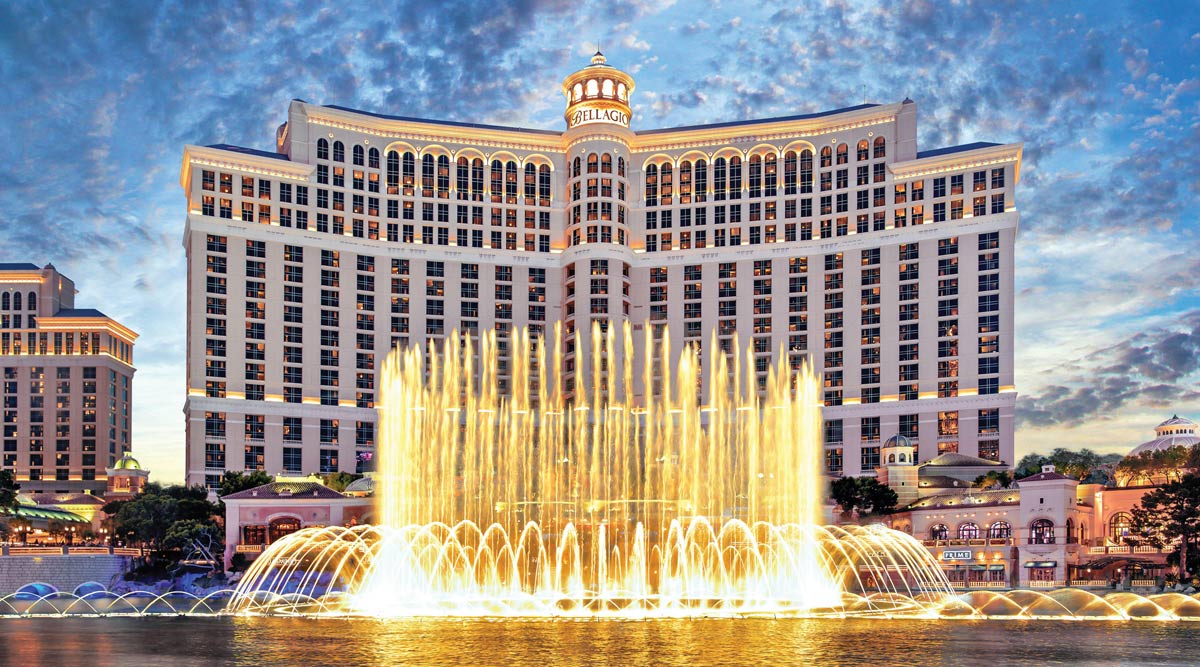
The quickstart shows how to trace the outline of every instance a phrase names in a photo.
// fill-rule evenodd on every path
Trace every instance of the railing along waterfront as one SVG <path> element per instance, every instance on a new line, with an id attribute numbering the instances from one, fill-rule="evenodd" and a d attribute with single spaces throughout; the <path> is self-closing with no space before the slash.
<path id="1" fill-rule="evenodd" d="M 50 556 L 93 555 L 139 556 L 143 555 L 142 549 L 132 548 L 92 546 L 70 546 L 66 545 L 48 546 L 24 546 L 10 545 L 0 547 L 0 556 Z"/>

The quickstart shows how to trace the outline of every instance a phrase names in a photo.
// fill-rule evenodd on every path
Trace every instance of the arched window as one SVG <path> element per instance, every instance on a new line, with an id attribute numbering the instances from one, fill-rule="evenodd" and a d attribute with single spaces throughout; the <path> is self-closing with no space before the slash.
<path id="1" fill-rule="evenodd" d="M 742 160 L 736 156 L 732 156 L 729 161 L 728 195 L 730 199 L 740 199 L 742 187 Z"/>
<path id="2" fill-rule="evenodd" d="M 324 137 L 317 140 L 317 159 L 328 160 L 329 158 L 329 143 Z"/>
<path id="3" fill-rule="evenodd" d="M 978 539 L 980 531 L 978 525 L 972 522 L 967 522 L 959 525 L 957 532 L 958 539 L 968 540 L 973 539 Z"/>
<path id="4" fill-rule="evenodd" d="M 660 203 L 664 205 L 671 205 L 673 202 L 672 198 L 673 194 L 673 171 L 671 163 L 665 163 L 660 166 L 659 181 L 659 189 Z"/>
<path id="5" fill-rule="evenodd" d="M 13 295 L 12 308 L 15 310 L 22 310 L 22 294 L 19 292 L 15 292 Z"/>
<path id="6" fill-rule="evenodd" d="M 1074 543 L 1074 523 L 1072 519 L 1068 518 L 1065 523 L 1065 535 L 1066 543 L 1070 544 Z"/>
<path id="7" fill-rule="evenodd" d="M 777 160 L 776 155 L 770 154 L 765 157 L 763 170 L 764 172 L 764 196 L 769 197 L 773 197 L 777 196 Z"/>
<path id="8" fill-rule="evenodd" d="M 858 161 L 864 161 L 869 159 L 870 155 L 870 143 L 865 139 L 861 139 L 857 145 L 857 153 L 856 157 Z"/>
<path id="9" fill-rule="evenodd" d="M 800 155 L 800 190 L 801 194 L 808 194 L 813 192 L 813 154 L 811 150 L 805 148 Z"/>
<path id="10" fill-rule="evenodd" d="M 591 174 L 594 173 L 598 173 L 599 169 L 599 158 L 596 153 L 592 153 L 587 156 L 587 173 Z"/>
<path id="11" fill-rule="evenodd" d="M 749 162 L 748 179 L 749 197 L 756 198 L 762 196 L 762 160 L 760 155 L 752 155 Z"/>
<path id="12" fill-rule="evenodd" d="M 647 166 L 645 173 L 645 204 L 648 206 L 658 206 L 658 169 L 656 165 L 652 164 Z"/>
<path id="13" fill-rule="evenodd" d="M 524 196 L 527 204 L 533 204 L 537 196 L 537 165 L 528 162 L 525 167 L 524 192 Z"/>
<path id="14" fill-rule="evenodd" d="M 539 168 L 539 203 L 543 206 L 548 206 L 551 198 L 551 171 L 549 165 L 542 164 Z"/>
<path id="15" fill-rule="evenodd" d="M 1128 513 L 1124 512 L 1118 512 L 1111 517 L 1108 523 L 1108 537 L 1111 542 L 1119 545 L 1124 544 L 1126 539 L 1131 533 L 1132 516 Z"/>
<path id="16" fill-rule="evenodd" d="M 832 149 L 828 146 L 824 146 L 820 152 L 820 167 L 823 168 L 832 166 Z"/>
<path id="17" fill-rule="evenodd" d="M 353 164 L 359 166 L 364 166 L 365 158 L 365 149 L 360 145 L 354 145 L 352 152 L 353 160 Z"/>
<path id="18" fill-rule="evenodd" d="M 1029 544 L 1055 544 L 1054 526 L 1053 522 L 1047 519 L 1037 519 L 1030 524 Z"/>
<path id="19" fill-rule="evenodd" d="M 300 530 L 300 520 L 292 517 L 280 517 L 271 521 L 269 525 L 269 542 L 274 542 L 290 534 Z"/>
<path id="20" fill-rule="evenodd" d="M 459 157 L 456 162 L 456 182 L 457 198 L 461 200 L 467 199 L 469 195 L 470 179 L 470 161 L 465 157 Z"/>
<path id="21" fill-rule="evenodd" d="M 582 172 L 581 169 L 581 159 L 578 157 L 576 157 L 573 162 L 572 175 L 573 178 L 576 178 L 580 176 Z"/>
<path id="22" fill-rule="evenodd" d="M 625 162 L 624 158 L 619 156 L 617 161 L 618 167 L 618 177 L 626 177 Z"/>
<path id="23" fill-rule="evenodd" d="M 1011 537 L 1011 525 L 1005 521 L 996 521 L 988 528 L 988 537 L 991 539 L 1007 539 Z"/>
<path id="24" fill-rule="evenodd" d="M 905 463 L 907 459 L 907 455 L 903 452 L 899 454 L 899 462 L 901 463 Z"/>
<path id="25" fill-rule="evenodd" d="M 797 179 L 797 154 L 793 151 L 789 151 L 785 154 L 784 165 L 784 195 L 796 195 Z"/>
<path id="26" fill-rule="evenodd" d="M 402 178 L 405 195 L 412 196 L 415 183 L 415 154 L 411 152 L 406 152 L 403 154 L 402 165 L 403 170 Z"/>
<path id="27" fill-rule="evenodd" d="M 892 453 L 888 455 L 888 463 L 895 463 L 896 461 L 896 453 Z"/>
<path id="28" fill-rule="evenodd" d="M 693 190 L 695 194 L 695 201 L 704 203 L 707 199 L 707 182 L 708 178 L 707 165 L 705 159 L 697 160 L 693 168 Z"/>
<path id="29" fill-rule="evenodd" d="M 885 139 L 881 136 L 874 139 L 874 151 L 873 158 L 881 158 L 886 156 Z"/>
<path id="30" fill-rule="evenodd" d="M 480 158 L 476 158 L 472 160 L 471 173 L 471 199 L 474 201 L 483 201 L 484 185 L 484 161 Z"/>
<path id="31" fill-rule="evenodd" d="M 335 141 L 333 144 L 333 161 L 341 162 L 345 162 L 345 151 L 343 142 L 339 141 Z"/>
<path id="32" fill-rule="evenodd" d="M 938 524 L 930 527 L 930 539 L 935 540 L 948 540 L 949 532 L 947 526 L 943 524 Z"/>
<path id="33" fill-rule="evenodd" d="M 691 198 L 692 190 L 692 162 L 684 160 L 680 165 L 678 172 L 678 182 L 679 202 L 682 204 L 690 204 L 692 200 Z"/>
<path id="34" fill-rule="evenodd" d="M 518 187 L 517 180 L 518 167 L 516 162 L 509 160 L 505 166 L 505 193 L 506 203 L 511 204 L 516 204 L 517 192 Z"/>
<path id="35" fill-rule="evenodd" d="M 600 167 L 601 165 L 601 173 L 612 173 L 612 160 L 611 155 L 606 153 L 601 156 Z"/>
<path id="36" fill-rule="evenodd" d="M 1081 522 L 1078 528 L 1079 538 L 1079 542 L 1082 544 L 1088 544 L 1088 539 L 1087 522 Z"/>
<path id="37" fill-rule="evenodd" d="M 437 160 L 437 186 L 439 198 L 448 198 L 449 194 L 450 171 L 449 164 L 449 158 L 445 155 L 440 155 Z"/>
<path id="38" fill-rule="evenodd" d="M 373 147 L 368 151 L 368 167 L 371 168 L 376 169 L 380 168 L 380 154 L 378 149 Z"/>
<path id="39" fill-rule="evenodd" d="M 432 197 L 433 193 L 435 178 L 435 160 L 432 154 L 427 154 L 422 157 L 422 195 L 426 197 Z"/>
<path id="40" fill-rule="evenodd" d="M 8 310 L 10 307 L 10 295 L 7 291 L 0 296 L 0 309 Z"/>
<path id="41" fill-rule="evenodd" d="M 388 194 L 394 195 L 399 193 L 400 156 L 397 151 L 392 150 L 387 152 L 386 181 Z"/>
<path id="42" fill-rule="evenodd" d="M 31 291 L 28 294 L 26 306 L 28 310 L 36 310 L 37 306 L 37 297 L 36 293 Z"/>
<path id="43" fill-rule="evenodd" d="M 490 183 L 491 199 L 493 203 L 499 203 L 503 201 L 503 163 L 498 160 L 493 160 L 490 165 Z"/>
<path id="44" fill-rule="evenodd" d="M 848 163 L 848 144 L 843 143 L 838 145 L 836 153 L 836 164 L 841 165 Z"/>

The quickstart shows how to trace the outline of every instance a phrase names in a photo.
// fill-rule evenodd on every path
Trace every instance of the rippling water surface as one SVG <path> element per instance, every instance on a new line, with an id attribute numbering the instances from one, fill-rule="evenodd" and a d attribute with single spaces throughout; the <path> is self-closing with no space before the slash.
<path id="1" fill-rule="evenodd" d="M 0 664 L 66 666 L 337 665 L 341 667 L 377 665 L 552 665 L 641 665 L 699 667 L 706 665 L 989 665 L 1197 665 L 1200 624 L 1133 622 L 808 620 L 747 619 L 628 622 L 566 621 L 384 621 L 259 618 L 44 618 L 40 619 L 0 619 Z"/>

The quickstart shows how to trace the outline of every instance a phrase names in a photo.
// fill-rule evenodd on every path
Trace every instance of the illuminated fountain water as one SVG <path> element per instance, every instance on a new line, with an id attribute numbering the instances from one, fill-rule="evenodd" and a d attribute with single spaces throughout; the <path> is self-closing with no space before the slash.
<path id="1" fill-rule="evenodd" d="M 309 528 L 278 541 L 254 563 L 238 588 L 231 608 L 242 612 L 325 613 L 377 616 L 446 615 L 612 615 L 637 617 L 770 613 L 926 613 L 952 592 L 935 559 L 910 536 L 881 527 L 824 527 L 819 380 L 806 365 L 794 374 L 781 354 L 759 394 L 752 350 L 726 357 L 712 341 L 708 394 L 700 396 L 698 353 L 688 346 L 672 369 L 668 338 L 644 342 L 645 371 L 639 387 L 662 387 L 636 403 L 623 400 L 635 395 L 633 334 L 627 325 L 622 331 L 592 332 L 591 369 L 611 367 L 568 399 L 563 393 L 563 348 L 557 332 L 548 346 L 518 329 L 509 335 L 511 392 L 500 392 L 501 343 L 491 331 L 475 345 L 451 335 L 440 350 L 400 349 L 389 356 L 382 371 L 376 526 Z"/>

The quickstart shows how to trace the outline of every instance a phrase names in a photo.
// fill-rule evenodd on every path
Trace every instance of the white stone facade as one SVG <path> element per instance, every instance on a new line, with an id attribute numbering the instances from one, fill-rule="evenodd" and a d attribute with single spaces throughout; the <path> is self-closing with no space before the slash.
<path id="1" fill-rule="evenodd" d="M 566 79 L 569 130 L 545 131 L 411 119 L 294 101 L 271 153 L 226 146 L 185 148 L 181 180 L 188 201 L 184 245 L 188 257 L 187 482 L 213 484 L 223 471 L 256 468 L 291 474 L 354 469 L 373 448 L 377 372 L 389 348 L 441 338 L 453 331 L 530 326 L 579 334 L 564 343 L 567 391 L 591 373 L 589 334 L 593 323 L 631 324 L 636 340 L 666 323 L 675 355 L 686 343 L 753 346 L 759 369 L 783 350 L 796 362 L 809 354 L 825 375 L 828 464 L 834 474 L 872 474 L 881 440 L 901 431 L 916 444 L 920 461 L 949 450 L 1013 463 L 1013 253 L 1019 217 L 1014 200 L 1022 146 L 984 143 L 919 153 L 914 102 L 861 106 L 818 114 L 638 132 L 629 128 L 632 79 L 600 59 Z M 643 394 L 641 344 L 637 343 L 634 394 Z"/>

